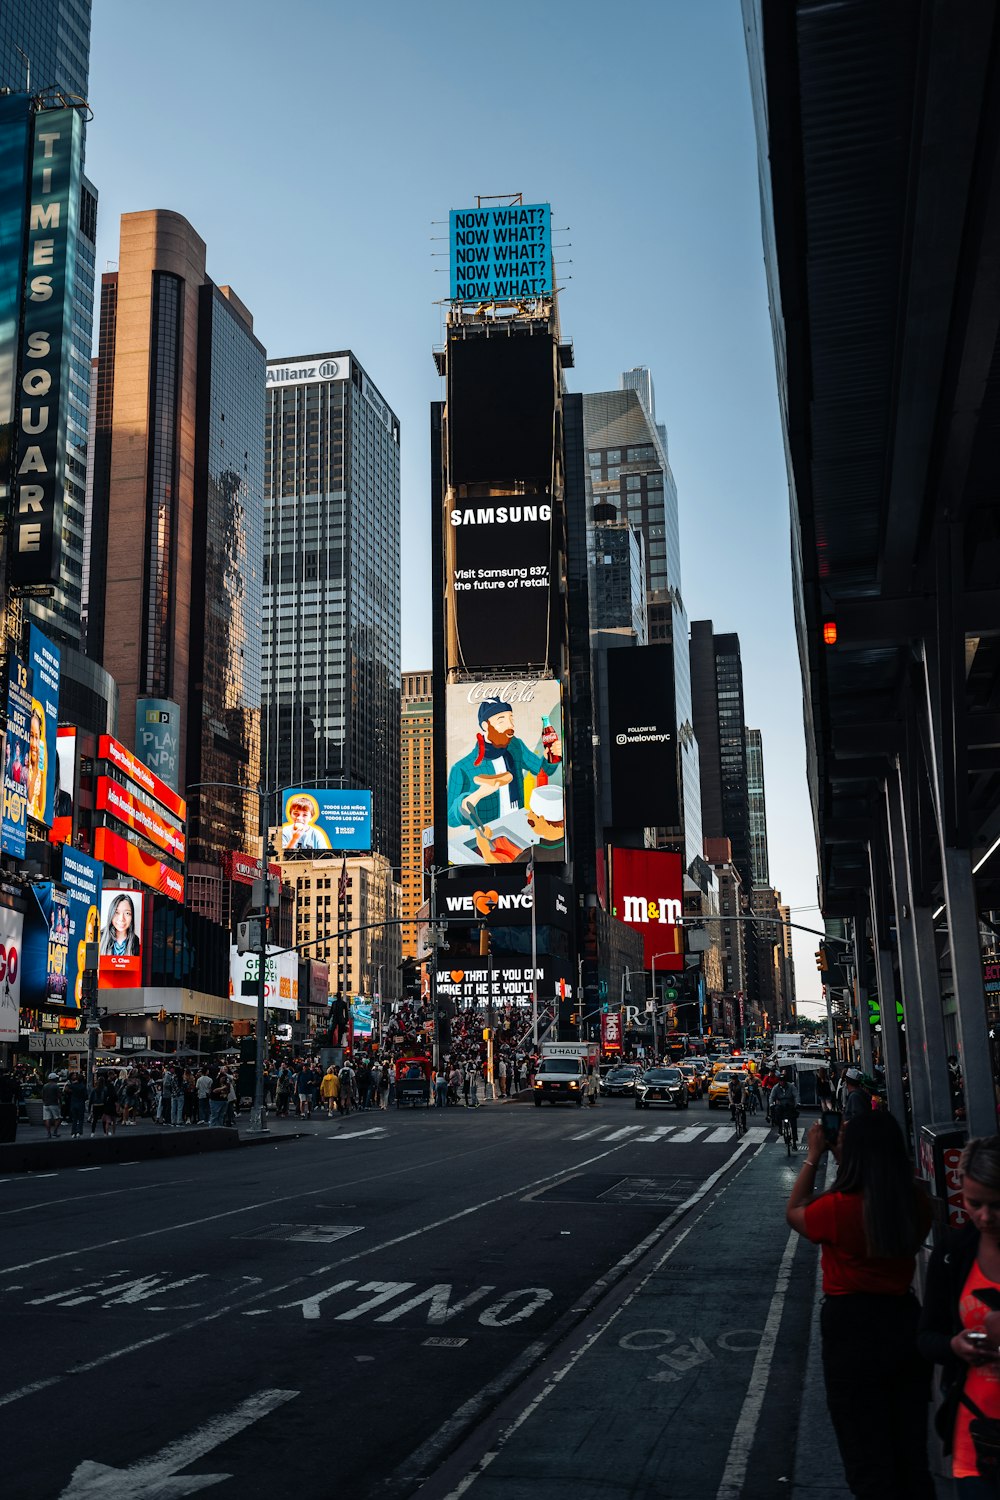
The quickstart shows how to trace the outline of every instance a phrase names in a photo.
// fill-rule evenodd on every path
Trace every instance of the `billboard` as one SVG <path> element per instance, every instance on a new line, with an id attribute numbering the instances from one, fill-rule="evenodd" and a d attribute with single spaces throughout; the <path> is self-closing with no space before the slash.
<path id="1" fill-rule="evenodd" d="M 516 868 L 492 867 L 487 877 L 480 869 L 455 870 L 438 882 L 436 904 L 438 914 L 452 921 L 466 921 L 476 925 L 488 918 L 490 927 L 521 926 L 530 923 L 532 910 L 536 910 L 537 924 L 571 930 L 574 924 L 575 904 L 571 885 L 547 869 L 529 881 L 529 869 L 520 863 Z"/>
<path id="2" fill-rule="evenodd" d="M 69 942 L 67 962 L 67 1004 L 83 1007 L 82 983 L 85 966 L 85 943 L 99 941 L 102 870 L 98 861 L 68 845 L 62 849 L 62 884 L 66 889 L 69 907 Z"/>
<path id="3" fill-rule="evenodd" d="M 557 680 L 482 679 L 446 687 L 447 818 L 449 830 L 449 861 L 453 864 L 486 865 L 529 862 L 531 846 L 537 860 L 567 861 L 563 785 L 563 733 L 561 687 Z"/>
<path id="4" fill-rule="evenodd" d="M 308 360 L 287 362 L 277 361 L 268 362 L 266 372 L 266 383 L 268 388 L 321 382 L 344 381 L 351 379 L 351 362 L 345 354 L 336 356 L 314 357 Z"/>
<path id="5" fill-rule="evenodd" d="M 62 725 L 57 728 L 55 764 L 55 777 L 56 781 L 53 820 L 49 838 L 51 843 L 66 844 L 71 842 L 73 834 L 73 816 L 77 792 L 76 776 L 77 768 L 77 731 L 74 726 Z"/>
<path id="6" fill-rule="evenodd" d="M 21 956 L 23 933 L 23 914 L 6 907 L 0 907 L 0 1042 L 16 1042 L 19 1037 L 19 1016 L 21 985 Z"/>
<path id="7" fill-rule="evenodd" d="M 109 761 L 129 779 L 151 796 L 182 822 L 186 819 L 186 802 L 154 772 L 110 735 L 100 735 L 98 745 L 98 758 Z"/>
<path id="8" fill-rule="evenodd" d="M 282 951 L 275 947 L 268 947 L 265 963 L 265 1003 L 267 1007 L 295 1012 L 298 1007 L 298 955 L 292 950 Z M 259 961 L 256 953 L 239 954 L 234 946 L 230 949 L 230 998 L 239 1004 L 256 1007 L 258 1002 Z"/>
<path id="9" fill-rule="evenodd" d="M 448 997 L 461 1007 L 476 1006 L 485 1009 L 492 1003 L 498 1024 L 505 1020 L 505 1011 L 514 1006 L 526 1007 L 532 1004 L 532 972 L 536 974 L 536 982 L 540 998 L 551 997 L 555 991 L 557 980 L 555 969 L 546 958 L 540 955 L 537 968 L 533 971 L 530 962 L 505 964 L 494 960 L 490 966 L 483 960 L 439 970 L 436 979 L 436 990 L 439 999 Z"/>
<path id="10" fill-rule="evenodd" d="M 350 1002 L 353 1033 L 355 1037 L 371 1037 L 373 1032 L 373 1001 L 368 997 L 353 997 Z"/>
<path id="11" fill-rule="evenodd" d="M 601 1034 L 602 1048 L 606 1051 L 622 1051 L 622 1034 L 621 1015 L 617 1012 L 603 1012 L 601 1018 Z"/>
<path id="12" fill-rule="evenodd" d="M 548 327 L 530 333 L 522 330 L 512 337 L 478 336 L 451 339 L 448 346 L 447 403 L 448 484 L 453 487 L 467 485 L 488 491 L 497 480 L 518 480 L 538 493 L 548 492 L 552 484 L 556 424 L 555 415 L 559 391 L 556 346 Z"/>
<path id="13" fill-rule="evenodd" d="M 552 294 L 551 207 L 548 203 L 450 211 L 450 294 L 453 301 L 471 302 L 516 301 Z"/>
<path id="14" fill-rule="evenodd" d="M 138 698 L 136 702 L 135 725 L 136 757 L 176 793 L 179 786 L 179 747 L 180 707 L 175 701 L 159 698 Z"/>
<path id="15" fill-rule="evenodd" d="M 552 522 L 553 509 L 550 494 L 519 494 L 491 488 L 488 498 L 472 500 L 449 490 L 445 520 L 446 574 L 448 581 L 448 665 L 452 668 L 488 670 L 516 663 L 523 667 L 545 668 L 549 659 Z"/>
<path id="16" fill-rule="evenodd" d="M 369 851 L 371 847 L 371 791 L 312 788 L 289 788 L 282 792 L 281 848 L 283 853 L 314 853 L 331 850 Z"/>
<path id="17" fill-rule="evenodd" d="M 19 587 L 58 583 L 60 575 L 66 427 L 69 407 L 71 330 L 73 315 L 76 243 L 80 193 L 82 120 L 79 110 L 69 108 L 36 112 L 31 160 L 30 211 L 26 242 L 26 279 L 20 345 L 20 418 L 16 452 L 15 490 L 10 539 L 11 582 Z"/>
<path id="18" fill-rule="evenodd" d="M 19 656 L 11 655 L 9 662 L 7 709 L 7 723 L 4 748 L 4 785 L 2 818 L 0 822 L 0 850 L 18 858 L 25 858 L 28 803 L 28 779 L 29 737 L 32 708 L 31 672 Z"/>
<path id="19" fill-rule="evenodd" d="M 34 624 L 29 624 L 28 664 L 32 675 L 32 709 L 29 733 L 28 815 L 51 829 L 54 820 L 57 778 L 56 747 L 57 740 L 61 658 L 59 651 Z"/>
<path id="20" fill-rule="evenodd" d="M 109 886 L 101 892 L 99 988 L 133 988 L 142 985 L 142 971 L 143 893 Z"/>
<path id="21" fill-rule="evenodd" d="M 117 782 L 106 776 L 97 777 L 95 806 L 97 810 L 105 811 L 128 827 L 141 834 L 161 850 L 181 862 L 186 858 L 186 836 Z"/>
<path id="22" fill-rule="evenodd" d="M 22 984 L 24 1003 L 30 1007 L 60 1006 L 74 1003 L 68 991 L 67 976 L 70 919 L 68 894 L 61 887 L 47 881 L 35 883 L 31 888 L 37 910 L 29 912 L 25 923 L 22 952 Z"/>
<path id="23" fill-rule="evenodd" d="M 27 202 L 28 158 L 31 116 L 30 97 L 26 94 L 13 94 L 0 98 L 0 220 L 5 230 L 0 240 L 0 501 L 6 514 L 9 496 L 7 482 L 11 472 L 12 447 L 16 429 L 18 336 L 24 288 L 22 255 Z"/>
<path id="24" fill-rule="evenodd" d="M 224 878 L 246 885 L 252 885 L 255 880 L 262 878 L 260 860 L 240 852 L 231 851 L 223 855 L 222 862 Z M 281 865 L 269 862 L 267 867 L 269 875 L 281 877 Z"/>
<path id="25" fill-rule="evenodd" d="M 619 828 L 676 827 L 680 823 L 673 648 L 670 644 L 617 649 L 607 653 L 608 725 L 612 824 Z"/>
<path id="26" fill-rule="evenodd" d="M 683 863 L 681 854 L 655 850 L 613 848 L 611 852 L 611 874 L 612 916 L 641 932 L 644 944 L 644 967 L 652 969 L 654 959 L 657 972 L 684 969 L 681 919 L 683 914 Z"/>
<path id="27" fill-rule="evenodd" d="M 152 889 L 166 895 L 179 902 L 183 902 L 184 888 L 184 876 L 157 859 L 144 853 L 138 847 L 108 828 L 96 828 L 93 837 L 93 850 L 95 858 L 136 879 Z"/>

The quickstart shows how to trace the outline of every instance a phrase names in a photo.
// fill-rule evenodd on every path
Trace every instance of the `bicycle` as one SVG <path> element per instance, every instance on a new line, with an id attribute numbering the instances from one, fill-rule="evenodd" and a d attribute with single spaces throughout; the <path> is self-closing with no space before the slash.
<path id="1" fill-rule="evenodd" d="M 787 1112 L 783 1112 L 781 1123 L 781 1131 L 782 1137 L 786 1145 L 786 1153 L 789 1158 L 793 1151 L 797 1149 L 793 1134 L 793 1123 L 791 1115 Z"/>
<path id="2" fill-rule="evenodd" d="M 755 1115 L 761 1107 L 759 1097 L 756 1091 L 751 1088 L 749 1095 L 749 1111 L 751 1115 Z"/>
<path id="3" fill-rule="evenodd" d="M 731 1103 L 731 1116 L 734 1122 L 735 1138 L 737 1144 L 746 1132 L 747 1126 L 746 1108 L 744 1104 L 739 1104 Z"/>

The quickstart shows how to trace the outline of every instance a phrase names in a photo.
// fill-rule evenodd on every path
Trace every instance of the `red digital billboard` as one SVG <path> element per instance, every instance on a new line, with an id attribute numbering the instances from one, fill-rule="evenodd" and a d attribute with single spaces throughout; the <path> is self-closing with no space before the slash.
<path id="1" fill-rule="evenodd" d="M 117 870 L 134 877 L 147 886 L 166 895 L 179 902 L 183 902 L 184 892 L 184 876 L 159 860 L 147 855 L 125 839 L 107 828 L 96 828 L 94 832 L 93 856 Z"/>
<path id="2" fill-rule="evenodd" d="M 107 811 L 115 818 L 146 837 L 159 849 L 181 862 L 185 859 L 186 843 L 184 833 L 174 827 L 117 782 L 103 776 L 97 779 L 96 806 L 98 810 Z"/>
<path id="3" fill-rule="evenodd" d="M 682 970 L 684 966 L 681 918 L 683 914 L 683 868 L 681 855 L 664 851 L 613 848 L 610 852 L 612 915 L 642 933 L 644 944 L 644 966 L 652 970 L 654 959 L 657 971 Z"/>
<path id="4" fill-rule="evenodd" d="M 144 790 L 181 821 L 186 820 L 186 804 L 184 800 L 119 742 L 109 735 L 103 735 L 99 737 L 98 757 L 115 765 L 126 777 Z"/>

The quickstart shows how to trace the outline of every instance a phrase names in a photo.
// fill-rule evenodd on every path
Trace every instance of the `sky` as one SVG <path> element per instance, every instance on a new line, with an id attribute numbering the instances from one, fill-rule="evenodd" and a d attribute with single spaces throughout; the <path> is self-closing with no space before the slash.
<path id="1" fill-rule="evenodd" d="M 271 358 L 351 348 L 401 420 L 403 670 L 429 669 L 431 662 L 429 404 L 443 395 L 431 350 L 444 339 L 441 299 L 447 295 L 447 214 L 483 195 L 522 192 L 525 202 L 551 202 L 563 332 L 576 347 L 568 387 L 583 392 L 617 388 L 623 369 L 649 365 L 679 493 L 683 594 L 689 616 L 741 637 L 747 723 L 763 734 L 771 880 L 799 923 L 818 928 L 815 844 L 806 783 L 801 686 L 791 604 L 788 494 L 762 254 L 756 151 L 739 0 L 510 1 L 501 8 L 474 0 L 382 0 L 378 7 L 319 0 L 94 0 L 86 171 L 100 191 L 98 271 L 115 268 L 120 214 L 155 207 L 181 212 L 207 243 L 209 276 L 239 293 Z M 820 998 L 814 935 L 796 932 L 794 942 L 798 997 L 810 1012 Z"/>

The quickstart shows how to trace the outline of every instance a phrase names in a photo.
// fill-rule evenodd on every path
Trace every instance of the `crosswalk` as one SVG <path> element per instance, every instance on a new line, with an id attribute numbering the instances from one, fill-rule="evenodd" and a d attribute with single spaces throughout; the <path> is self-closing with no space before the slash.
<path id="1" fill-rule="evenodd" d="M 697 1141 L 701 1144 L 733 1143 L 734 1135 L 732 1123 L 723 1126 L 666 1124 L 652 1127 L 645 1125 L 633 1125 L 612 1129 L 603 1124 L 574 1134 L 569 1138 L 575 1141 L 589 1140 L 595 1143 L 656 1143 L 667 1141 L 671 1144 L 686 1144 Z M 743 1139 L 750 1144 L 758 1144 L 766 1139 L 771 1132 L 768 1126 L 750 1125 Z"/>

